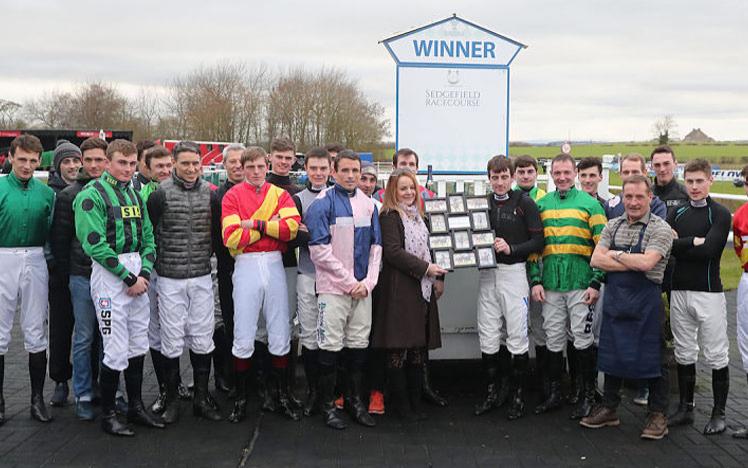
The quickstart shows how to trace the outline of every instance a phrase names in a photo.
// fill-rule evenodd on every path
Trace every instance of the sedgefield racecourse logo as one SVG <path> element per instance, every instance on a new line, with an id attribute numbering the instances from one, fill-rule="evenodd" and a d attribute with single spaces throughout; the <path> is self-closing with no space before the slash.
<path id="1" fill-rule="evenodd" d="M 461 89 L 461 83 L 460 71 L 456 69 L 448 69 L 446 72 L 446 82 L 443 89 L 426 89 L 426 107 L 479 107 L 481 104 L 481 92 L 477 90 L 469 90 Z"/>

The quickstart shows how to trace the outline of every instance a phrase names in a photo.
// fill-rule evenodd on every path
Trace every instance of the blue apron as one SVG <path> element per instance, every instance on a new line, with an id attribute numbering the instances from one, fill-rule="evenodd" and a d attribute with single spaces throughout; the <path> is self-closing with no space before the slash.
<path id="1" fill-rule="evenodd" d="M 617 377 L 633 379 L 645 379 L 659 377 L 661 373 L 661 321 L 662 311 L 661 286 L 647 279 L 643 271 L 608 272 L 604 295 L 602 324 L 598 352 L 598 366 L 600 371 Z M 647 224 L 640 229 L 637 245 L 626 247 L 615 245 L 615 237 L 624 220 L 613 233 L 610 250 L 625 251 L 629 253 L 642 253 L 642 241 Z"/>

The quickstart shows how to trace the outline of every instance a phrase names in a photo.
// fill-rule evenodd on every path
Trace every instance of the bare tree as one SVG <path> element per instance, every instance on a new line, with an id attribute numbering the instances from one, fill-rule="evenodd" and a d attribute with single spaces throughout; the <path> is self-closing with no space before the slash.
<path id="1" fill-rule="evenodd" d="M 25 127 L 25 125 L 20 116 L 22 106 L 16 102 L 0 99 L 0 129 L 4 128 L 8 129 Z"/>
<path id="2" fill-rule="evenodd" d="M 675 136 L 674 134 L 677 127 L 677 124 L 672 114 L 667 114 L 653 123 L 653 131 L 660 145 L 668 144 L 671 139 Z"/>

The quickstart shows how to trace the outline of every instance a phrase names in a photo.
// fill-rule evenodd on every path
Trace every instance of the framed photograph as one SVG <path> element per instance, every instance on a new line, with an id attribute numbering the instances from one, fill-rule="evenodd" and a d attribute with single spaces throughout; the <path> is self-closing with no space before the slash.
<path id="1" fill-rule="evenodd" d="M 430 199 L 424 199 L 424 209 L 425 213 L 444 213 L 448 212 L 447 200 L 444 198 L 434 198 Z"/>
<path id="2" fill-rule="evenodd" d="M 476 211 L 470 213 L 471 221 L 471 226 L 473 230 L 478 231 L 486 230 L 490 230 L 491 228 L 489 220 L 489 215 L 487 211 Z"/>
<path id="3" fill-rule="evenodd" d="M 458 231 L 453 231 L 452 236 L 453 250 L 470 250 L 473 248 L 472 239 L 468 230 L 460 230 Z"/>
<path id="4" fill-rule="evenodd" d="M 430 233 L 448 233 L 447 220 L 446 215 L 442 213 L 434 213 L 429 215 Z"/>
<path id="5" fill-rule="evenodd" d="M 465 197 L 461 194 L 454 194 L 448 196 L 447 200 L 448 200 L 449 213 L 453 213 L 457 214 L 466 213 L 467 211 L 465 203 Z"/>
<path id="6" fill-rule="evenodd" d="M 466 215 L 452 215 L 448 216 L 447 222 L 449 230 L 471 229 L 471 220 L 469 215 L 465 214 Z"/>
<path id="7" fill-rule="evenodd" d="M 454 269 L 451 250 L 433 250 L 432 252 L 433 262 L 442 268 L 450 271 Z"/>
<path id="8" fill-rule="evenodd" d="M 467 208 L 469 211 L 488 210 L 489 208 L 489 203 L 487 197 L 468 197 L 466 200 Z"/>
<path id="9" fill-rule="evenodd" d="M 472 242 L 474 247 L 480 247 L 493 246 L 495 238 L 493 231 L 487 231 L 483 232 L 472 232 Z"/>
<path id="10" fill-rule="evenodd" d="M 495 268 L 497 264 L 496 265 L 496 260 L 494 250 L 492 247 L 481 247 L 476 250 L 476 254 L 478 259 L 478 269 L 491 268 Z"/>
<path id="11" fill-rule="evenodd" d="M 453 238 L 448 234 L 433 234 L 429 236 L 429 245 L 431 249 L 453 249 Z"/>
<path id="12" fill-rule="evenodd" d="M 476 255 L 474 251 L 469 251 L 465 252 L 454 252 L 452 257 L 454 268 L 473 267 L 477 267 Z"/>

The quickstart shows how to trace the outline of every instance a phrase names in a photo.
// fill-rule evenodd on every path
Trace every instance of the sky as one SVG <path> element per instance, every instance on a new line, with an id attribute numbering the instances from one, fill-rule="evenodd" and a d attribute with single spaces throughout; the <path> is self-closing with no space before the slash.
<path id="1" fill-rule="evenodd" d="M 299 66 L 312 70 L 320 67 L 339 68 L 357 79 L 366 96 L 384 106 L 394 135 L 395 107 L 395 64 L 379 40 L 456 14 L 462 18 L 530 46 L 519 54 L 511 66 L 510 141 L 561 140 L 641 141 L 653 137 L 652 123 L 666 114 L 674 115 L 679 137 L 698 127 L 717 140 L 748 140 L 748 3 L 743 0 L 697 1 L 643 0 L 489 1 L 395 1 L 349 2 L 318 0 L 311 2 L 272 1 L 106 1 L 0 0 L 1 35 L 0 98 L 21 102 L 51 90 L 67 90 L 81 82 L 98 80 L 115 84 L 123 93 L 134 96 L 143 85 L 157 89 L 179 74 L 223 60 L 240 60 L 278 70 Z"/>

